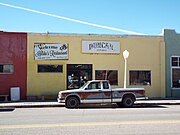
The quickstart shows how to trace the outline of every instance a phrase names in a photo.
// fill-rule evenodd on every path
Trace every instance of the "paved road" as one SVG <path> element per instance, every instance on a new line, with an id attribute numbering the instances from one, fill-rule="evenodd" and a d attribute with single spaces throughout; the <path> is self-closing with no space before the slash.
<path id="1" fill-rule="evenodd" d="M 63 107 L 57 108 L 17 108 L 14 110 L 9 110 L 0 112 L 0 135 L 32 135 L 36 134 L 45 135 L 98 135 L 142 135 L 146 134 L 147 135 L 180 135 L 180 105 L 172 106 L 157 106 L 145 107 L 123 108 L 89 108 L 71 109 L 67 109 Z"/>

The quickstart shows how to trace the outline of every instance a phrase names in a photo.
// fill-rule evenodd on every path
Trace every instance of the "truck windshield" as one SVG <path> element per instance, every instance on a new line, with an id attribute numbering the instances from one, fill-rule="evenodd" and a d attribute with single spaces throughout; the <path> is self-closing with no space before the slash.
<path id="1" fill-rule="evenodd" d="M 87 81 L 81 88 L 80 86 L 80 89 L 84 89 L 88 83 Z"/>

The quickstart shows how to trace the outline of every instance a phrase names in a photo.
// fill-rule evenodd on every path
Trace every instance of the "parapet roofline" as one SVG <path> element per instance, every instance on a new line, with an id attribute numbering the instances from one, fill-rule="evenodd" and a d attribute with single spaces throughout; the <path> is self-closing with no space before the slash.
<path id="1" fill-rule="evenodd" d="M 7 34 L 29 34 L 26 32 L 12 32 L 4 31 L 0 31 L 0 34 L 6 33 Z"/>
<path id="2" fill-rule="evenodd" d="M 108 37 L 162 37 L 165 35 L 159 35 L 161 34 L 157 35 L 137 35 L 121 34 L 95 34 L 91 33 L 87 34 L 73 33 L 61 33 L 49 32 L 45 33 L 31 32 L 24 32 L 16 31 L 18 32 L 12 31 L 13 32 L 3 31 L 1 29 L 0 33 L 14 33 L 19 34 L 17 33 L 22 34 L 37 35 L 44 35 L 59 36 L 93 36 Z"/>
<path id="3" fill-rule="evenodd" d="M 27 33 L 30 35 L 45 35 L 49 36 L 47 35 L 54 36 L 93 36 L 108 37 L 106 36 L 111 37 L 163 37 L 163 35 L 131 35 L 123 34 L 125 35 L 115 34 L 85 34 L 71 33 L 50 33 L 52 32 L 43 33 L 29 32 Z"/>

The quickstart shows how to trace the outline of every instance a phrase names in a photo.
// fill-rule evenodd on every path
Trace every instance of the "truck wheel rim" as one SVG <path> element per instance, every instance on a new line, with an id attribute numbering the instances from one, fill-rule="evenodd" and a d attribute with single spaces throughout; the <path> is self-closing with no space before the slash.
<path id="1" fill-rule="evenodd" d="M 71 100 L 70 102 L 70 106 L 76 106 L 77 102 L 76 104 L 76 100 Z"/>
<path id="2" fill-rule="evenodd" d="M 133 102 L 134 101 L 130 98 L 126 98 L 125 101 L 126 106 L 132 106 Z"/>
<path id="3" fill-rule="evenodd" d="M 132 100 L 131 99 L 127 99 L 126 102 L 126 104 L 131 105 L 132 104 Z"/>
<path id="4" fill-rule="evenodd" d="M 77 99 L 73 98 L 69 99 L 69 101 L 67 103 L 68 106 L 72 108 L 77 107 L 78 106 L 78 102 Z"/>

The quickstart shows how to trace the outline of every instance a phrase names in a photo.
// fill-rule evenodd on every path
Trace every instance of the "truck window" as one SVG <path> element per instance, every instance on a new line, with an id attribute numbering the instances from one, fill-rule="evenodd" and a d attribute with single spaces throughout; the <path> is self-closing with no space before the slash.
<path id="1" fill-rule="evenodd" d="M 101 89 L 101 87 L 100 82 L 93 82 L 88 85 L 88 89 Z"/>
<path id="2" fill-rule="evenodd" d="M 109 83 L 107 82 L 103 82 L 103 89 L 109 89 Z"/>

